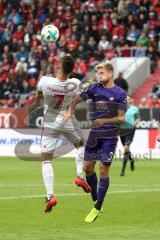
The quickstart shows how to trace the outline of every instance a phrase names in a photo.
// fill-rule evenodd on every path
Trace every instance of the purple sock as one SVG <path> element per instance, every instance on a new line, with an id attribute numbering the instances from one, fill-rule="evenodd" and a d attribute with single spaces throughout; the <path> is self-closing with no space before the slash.
<path id="1" fill-rule="evenodd" d="M 91 188 L 92 190 L 91 194 L 93 201 L 96 201 L 97 199 L 97 185 L 98 181 L 96 173 L 95 172 L 90 176 L 86 176 L 86 179 L 88 184 Z"/>
<path id="2" fill-rule="evenodd" d="M 97 203 L 95 205 L 95 209 L 96 207 L 99 211 L 101 209 L 103 202 L 109 186 L 109 177 L 105 177 L 107 178 L 100 178 L 100 180 L 98 190 L 97 199 Z"/>

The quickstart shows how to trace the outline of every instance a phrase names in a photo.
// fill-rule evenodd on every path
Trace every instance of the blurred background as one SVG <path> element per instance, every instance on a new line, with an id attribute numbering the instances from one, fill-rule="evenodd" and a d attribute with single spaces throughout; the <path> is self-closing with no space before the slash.
<path id="1" fill-rule="evenodd" d="M 144 139 L 143 144 L 146 140 L 145 133 L 148 139 L 142 148 L 157 148 L 155 139 L 157 126 L 160 114 L 160 8 L 160 4 L 158 0 L 94 0 L 87 1 L 81 0 L 66 0 L 61 1 L 51 0 L 16 0 L 12 1 L 4 0 L 0 0 L 0 127 L 17 129 L 21 128 L 40 127 L 42 120 L 42 109 L 37 110 L 35 114 L 31 114 L 27 108 L 28 102 L 33 96 L 38 81 L 42 75 L 52 76 L 55 75 L 60 58 L 67 53 L 71 54 L 74 58 L 76 63 L 74 70 L 73 76 L 82 80 L 96 81 L 94 70 L 96 64 L 107 59 L 111 60 L 115 68 L 115 83 L 126 90 L 129 95 L 134 99 L 134 104 L 140 108 L 141 121 L 138 126 Z M 43 26 L 54 23 L 60 30 L 60 39 L 54 44 L 47 44 L 41 41 L 40 33 Z M 89 128 L 87 117 L 87 111 L 86 104 L 81 104 L 78 108 L 76 113 L 82 128 Z"/>

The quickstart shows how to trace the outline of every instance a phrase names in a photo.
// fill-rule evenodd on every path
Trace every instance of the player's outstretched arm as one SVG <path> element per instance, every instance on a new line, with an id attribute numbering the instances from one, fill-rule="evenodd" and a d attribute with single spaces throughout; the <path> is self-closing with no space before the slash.
<path id="1" fill-rule="evenodd" d="M 67 122 L 68 121 L 72 118 L 72 113 L 76 105 L 84 101 L 80 96 L 81 95 L 78 95 L 74 97 L 71 102 L 69 106 L 68 105 L 68 109 L 64 116 L 64 120 Z"/>

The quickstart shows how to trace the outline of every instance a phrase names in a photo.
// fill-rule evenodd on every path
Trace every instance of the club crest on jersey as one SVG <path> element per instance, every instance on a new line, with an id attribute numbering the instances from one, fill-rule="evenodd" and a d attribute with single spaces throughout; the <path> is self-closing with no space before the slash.
<path id="1" fill-rule="evenodd" d="M 114 97 L 110 97 L 109 100 L 110 101 L 114 101 Z"/>

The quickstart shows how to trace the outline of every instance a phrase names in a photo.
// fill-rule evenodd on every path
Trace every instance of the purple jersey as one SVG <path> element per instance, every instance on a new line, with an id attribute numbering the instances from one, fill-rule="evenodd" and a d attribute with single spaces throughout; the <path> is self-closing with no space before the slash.
<path id="1" fill-rule="evenodd" d="M 106 88 L 100 83 L 94 83 L 87 91 L 80 94 L 81 98 L 85 100 L 90 99 L 93 101 L 91 119 L 94 120 L 98 118 L 112 118 L 118 116 L 118 110 L 122 110 L 126 111 L 127 104 L 126 97 L 126 93 L 124 90 L 117 86 L 110 88 Z M 115 125 L 107 124 L 102 127 L 98 128 L 92 128 L 86 143 L 85 148 L 84 159 L 87 161 L 93 161 L 100 160 L 104 164 L 111 164 L 112 160 L 116 147 L 117 141 L 117 137 L 119 126 Z"/>
<path id="2" fill-rule="evenodd" d="M 122 110 L 126 111 L 127 106 L 127 102 L 126 93 L 123 89 L 115 85 L 114 87 L 110 88 L 106 88 L 100 83 L 93 83 L 87 91 L 80 94 L 80 97 L 85 100 L 90 99 L 92 99 L 92 108 L 91 119 L 92 121 L 98 118 L 112 118 L 118 116 L 118 110 Z M 98 130 L 112 130 L 110 131 L 117 129 L 117 125 L 116 125 L 107 124 L 102 127 L 97 129 Z M 93 128 L 92 131 L 94 130 Z"/>

